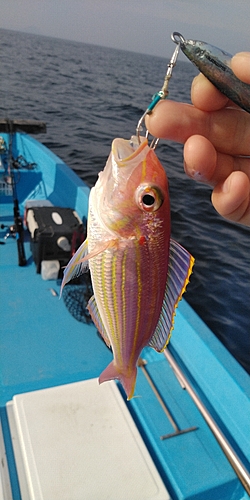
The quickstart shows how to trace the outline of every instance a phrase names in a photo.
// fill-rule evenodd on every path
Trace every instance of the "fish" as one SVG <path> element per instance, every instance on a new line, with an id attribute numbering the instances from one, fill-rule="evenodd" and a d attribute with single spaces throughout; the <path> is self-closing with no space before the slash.
<path id="1" fill-rule="evenodd" d="M 238 79 L 231 69 L 231 63 L 232 55 L 229 53 L 217 47 L 202 41 L 194 40 L 186 40 L 180 34 L 180 47 L 182 51 L 186 56 L 211 82 L 216 88 L 236 104 L 249 113 L 250 113 L 250 85 Z"/>
<path id="2" fill-rule="evenodd" d="M 87 231 L 87 238 L 72 258 L 64 272 L 62 287 L 70 280 L 82 274 L 89 266 L 94 294 L 89 300 L 88 309 L 94 323 L 108 347 L 112 348 L 114 358 L 98 378 L 100 383 L 117 378 L 121 383 L 129 400 L 133 397 L 136 383 L 137 363 L 143 348 L 148 345 L 159 352 L 164 350 L 170 339 L 176 307 L 188 284 L 194 261 L 190 253 L 170 237 L 171 230 L 168 180 L 165 171 L 153 149 L 149 147 L 147 139 L 132 136 L 130 140 L 119 138 L 113 140 L 110 154 L 104 169 L 99 175 L 97 182 L 90 192 Z"/>

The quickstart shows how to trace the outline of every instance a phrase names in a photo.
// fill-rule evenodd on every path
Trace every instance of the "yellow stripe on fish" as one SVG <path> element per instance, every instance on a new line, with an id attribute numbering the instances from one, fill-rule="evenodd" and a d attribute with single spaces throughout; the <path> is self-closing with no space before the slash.
<path id="1" fill-rule="evenodd" d="M 130 369 L 131 367 L 131 363 L 133 363 L 135 354 L 136 348 L 139 332 L 140 320 L 141 316 L 142 288 L 141 269 L 141 254 L 139 251 L 139 245 L 137 241 L 135 244 L 135 255 L 136 263 L 137 283 L 138 287 L 137 292 L 137 312 L 135 328 L 133 343 L 133 344 L 130 361 Z"/>

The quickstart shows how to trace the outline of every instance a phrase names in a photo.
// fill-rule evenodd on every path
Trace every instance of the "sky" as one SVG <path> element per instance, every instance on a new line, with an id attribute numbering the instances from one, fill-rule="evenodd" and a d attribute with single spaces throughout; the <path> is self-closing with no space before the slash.
<path id="1" fill-rule="evenodd" d="M 170 36 L 173 31 L 179 31 L 185 38 L 203 40 L 219 47 L 232 54 L 244 50 L 250 50 L 250 0 L 0 0 L 0 27 L 2 28 L 55 37 L 143 53 L 165 57 L 170 56 L 174 48 Z"/>

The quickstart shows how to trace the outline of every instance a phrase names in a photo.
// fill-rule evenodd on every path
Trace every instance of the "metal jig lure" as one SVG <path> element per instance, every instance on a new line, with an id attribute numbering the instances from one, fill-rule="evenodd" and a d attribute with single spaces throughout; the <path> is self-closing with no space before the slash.
<path id="1" fill-rule="evenodd" d="M 142 124 L 146 116 L 151 113 L 154 108 L 159 101 L 165 99 L 168 95 L 169 91 L 168 90 L 169 81 L 172 76 L 174 65 L 175 67 L 180 47 L 180 41 L 178 44 L 176 41 L 177 45 L 167 67 L 167 70 L 162 88 L 160 91 L 153 95 L 151 103 L 143 114 L 138 122 L 136 129 L 136 134 L 139 145 L 141 141 L 140 138 L 140 133 L 142 130 Z M 154 138 L 151 143 L 150 146 L 151 149 L 155 149 L 159 141 L 159 138 Z M 148 137 L 148 131 L 146 131 L 146 137 Z"/>
<path id="2" fill-rule="evenodd" d="M 250 84 L 245 83 L 237 78 L 231 69 L 231 63 L 232 55 L 220 49 L 205 42 L 196 40 L 187 40 L 178 32 L 173 32 L 171 38 L 177 45 L 191 62 L 209 79 L 214 86 L 236 104 L 249 113 L 250 113 Z"/>

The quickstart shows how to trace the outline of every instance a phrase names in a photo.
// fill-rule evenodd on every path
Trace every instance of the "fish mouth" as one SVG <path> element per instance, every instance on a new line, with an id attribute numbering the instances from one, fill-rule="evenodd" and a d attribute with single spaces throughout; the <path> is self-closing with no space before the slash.
<path id="1" fill-rule="evenodd" d="M 112 146 L 112 152 L 114 159 L 118 166 L 122 167 L 129 161 L 133 160 L 134 158 L 138 158 L 138 156 L 144 149 L 144 148 L 148 146 L 148 142 L 147 138 L 143 137 L 140 138 L 140 144 L 137 137 L 138 136 L 132 136 L 130 140 L 127 140 L 119 138 L 114 139 Z"/>
<path id="2" fill-rule="evenodd" d="M 120 236 L 121 232 L 128 223 L 129 217 L 124 213 L 131 212 L 131 206 L 134 202 L 134 193 L 141 178 L 140 173 L 137 174 L 138 180 L 138 184 L 135 180 L 131 180 L 135 171 L 139 166 L 139 171 L 146 170 L 146 158 L 149 151 L 148 140 L 142 136 L 139 143 L 137 136 L 132 136 L 130 140 L 119 138 L 114 139 L 112 143 L 111 153 L 104 169 L 99 175 L 98 181 L 94 187 L 92 193 L 92 202 L 101 225 L 113 233 L 114 237 Z"/>

